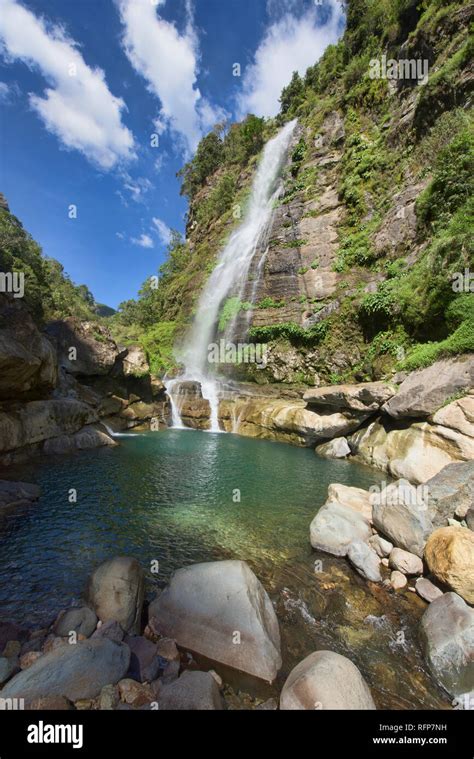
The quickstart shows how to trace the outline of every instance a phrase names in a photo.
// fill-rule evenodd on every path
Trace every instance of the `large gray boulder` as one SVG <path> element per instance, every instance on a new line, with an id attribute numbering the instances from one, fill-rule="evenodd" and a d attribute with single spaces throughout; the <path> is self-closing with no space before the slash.
<path id="1" fill-rule="evenodd" d="M 433 526 L 428 514 L 428 507 L 420 495 L 420 488 L 414 488 L 408 481 L 401 479 L 385 488 L 380 494 L 373 494 L 372 500 L 373 512 L 373 521 L 376 528 L 393 542 L 397 546 L 403 548 L 421 558 L 429 535 L 433 530 Z"/>
<path id="2" fill-rule="evenodd" d="M 97 618 L 94 612 L 86 605 L 81 607 L 72 607 L 60 613 L 55 623 L 54 631 L 57 636 L 65 637 L 70 635 L 71 631 L 83 635 L 87 638 L 93 634 L 97 624 Z"/>
<path id="3" fill-rule="evenodd" d="M 465 518 L 469 510 L 474 503 L 474 461 L 452 463 L 445 467 L 426 483 L 428 495 L 428 510 L 434 527 L 440 527 L 448 525 L 448 520 L 454 517 Z"/>
<path id="4" fill-rule="evenodd" d="M 448 592 L 433 600 L 423 615 L 421 622 L 421 637 L 425 656 L 432 672 L 437 680 L 448 692 L 452 696 L 457 696 L 474 691 L 474 609 L 470 608 L 460 596 L 452 592 Z"/>
<path id="5" fill-rule="evenodd" d="M 356 540 L 367 542 L 371 535 L 371 529 L 368 520 L 360 513 L 349 507 L 337 502 L 327 502 L 320 509 L 312 521 L 310 527 L 310 541 L 313 548 L 338 556 L 345 556 L 352 542 Z"/>
<path id="6" fill-rule="evenodd" d="M 185 671 L 177 680 L 164 686 L 160 689 L 157 701 L 160 710 L 224 710 L 224 703 L 215 679 L 209 672 L 193 671 Z"/>
<path id="7" fill-rule="evenodd" d="M 142 610 L 144 597 L 144 573 L 138 561 L 130 557 L 121 556 L 103 562 L 93 573 L 89 579 L 87 591 L 87 599 L 99 619 L 103 622 L 111 620 L 117 621 L 128 634 L 136 634 L 140 632 Z"/>
<path id="8" fill-rule="evenodd" d="M 110 372 L 121 353 L 107 328 L 95 322 L 81 321 L 72 317 L 62 321 L 51 322 L 47 327 L 47 333 L 57 348 L 59 366 L 66 368 L 68 374 L 90 376 L 105 375 Z"/>
<path id="9" fill-rule="evenodd" d="M 118 682 L 125 674 L 129 666 L 130 650 L 126 645 L 114 643 L 108 640 L 88 640 L 72 644 L 65 644 L 38 658 L 32 665 L 15 676 L 1 692 L 1 698 L 23 698 L 28 702 L 39 697 L 63 696 L 72 701 L 95 698 L 104 686 Z"/>
<path id="10" fill-rule="evenodd" d="M 315 451 L 320 456 L 327 458 L 345 458 L 352 452 L 345 437 L 337 437 L 330 441 L 316 446 Z"/>
<path id="11" fill-rule="evenodd" d="M 357 667 L 348 658 L 333 652 L 324 650 L 315 652 L 309 655 L 292 670 L 284 685 L 280 699 L 280 710 L 371 710 L 376 708 L 369 688 Z"/>
<path id="12" fill-rule="evenodd" d="M 163 636 L 174 639 L 179 646 L 218 662 L 270 682 L 274 680 L 281 666 L 280 635 L 278 623 L 271 601 L 262 585 L 246 563 L 242 561 L 230 560 L 197 564 L 178 570 L 173 576 L 169 585 L 149 607 L 150 623 L 153 630 Z"/>
<path id="13" fill-rule="evenodd" d="M 382 404 L 389 400 L 396 393 L 396 387 L 382 382 L 370 382 L 352 385 L 348 384 L 340 385 L 333 385 L 325 387 L 313 388 L 306 391 L 303 398 L 309 406 L 320 408 L 330 408 L 334 410 L 346 410 L 366 412 L 376 412 Z"/>
<path id="14" fill-rule="evenodd" d="M 396 394 L 382 406 L 382 411 L 396 419 L 407 418 L 425 418 L 437 411 L 448 399 L 460 391 L 474 387 L 474 355 L 467 354 L 459 357 L 442 359 L 424 369 L 418 370 L 409 375 L 401 384 Z"/>

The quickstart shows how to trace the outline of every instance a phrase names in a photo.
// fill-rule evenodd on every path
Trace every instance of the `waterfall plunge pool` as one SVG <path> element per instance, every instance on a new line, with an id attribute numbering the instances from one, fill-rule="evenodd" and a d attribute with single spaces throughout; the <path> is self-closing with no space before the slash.
<path id="1" fill-rule="evenodd" d="M 335 482 L 367 488 L 385 479 L 383 474 L 350 462 L 321 459 L 311 450 L 268 441 L 197 431 L 168 430 L 120 438 L 120 446 L 79 453 L 73 456 L 51 457 L 7 470 L 3 477 L 39 483 L 43 492 L 37 505 L 21 507 L 7 514 L 0 523 L 0 617 L 37 628 L 50 623 L 59 611 L 80 600 L 89 573 L 103 560 L 122 553 L 138 558 L 146 573 L 148 597 L 180 567 L 196 562 L 233 558 L 246 560 L 266 589 L 274 603 L 282 635 L 283 667 L 275 687 L 276 695 L 292 667 L 315 649 L 331 649 L 349 657 L 361 670 L 371 686 L 378 708 L 444 708 L 449 703 L 426 671 L 418 639 L 419 620 L 426 606 L 414 593 L 395 594 L 380 586 L 366 584 L 344 560 L 313 551 L 309 542 L 309 523 L 326 498 L 328 485 Z M 159 560 L 160 574 L 151 574 L 151 561 Z M 69 503 L 69 490 L 77 489 L 77 503 Z M 322 571 L 315 572 L 315 562 L 320 560 Z"/>

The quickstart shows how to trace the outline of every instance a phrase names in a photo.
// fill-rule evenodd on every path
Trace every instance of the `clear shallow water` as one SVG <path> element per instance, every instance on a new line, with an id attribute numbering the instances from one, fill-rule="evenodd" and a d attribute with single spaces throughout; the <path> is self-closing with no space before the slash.
<path id="1" fill-rule="evenodd" d="M 10 513 L 0 524 L 0 616 L 35 627 L 51 621 L 58 611 L 80 598 L 91 570 L 106 558 L 124 553 L 138 558 L 147 574 L 149 593 L 181 566 L 201 561 L 234 558 L 247 560 L 273 599 L 282 630 L 284 664 L 280 681 L 300 659 L 318 648 L 329 648 L 349 656 L 361 669 L 374 690 L 378 705 L 387 708 L 438 708 L 448 703 L 424 669 L 417 639 L 418 620 L 426 605 L 413 594 L 395 596 L 380 586 L 369 586 L 351 570 L 346 561 L 312 551 L 309 541 L 309 523 L 326 498 L 328 484 L 336 482 L 367 488 L 385 478 L 381 473 L 348 462 L 320 459 L 313 451 L 266 441 L 195 431 L 170 430 L 120 438 L 120 447 L 49 459 L 8 471 L 8 477 L 37 482 L 43 489 L 39 503 Z M 152 560 L 160 562 L 159 576 L 149 572 Z M 68 502 L 70 488 L 77 489 L 77 503 Z M 314 573 L 314 561 L 322 560 L 322 571 Z M 236 490 L 240 490 L 240 502 L 235 502 Z"/>

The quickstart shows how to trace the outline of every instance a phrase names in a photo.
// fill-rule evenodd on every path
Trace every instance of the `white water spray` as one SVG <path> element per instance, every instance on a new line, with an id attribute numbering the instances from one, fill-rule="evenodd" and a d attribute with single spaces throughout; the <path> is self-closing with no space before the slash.
<path id="1" fill-rule="evenodd" d="M 208 350 L 214 336 L 221 305 L 234 289 L 238 298 L 242 296 L 247 282 L 249 269 L 255 254 L 270 226 L 275 201 L 281 192 L 281 184 L 278 179 L 296 123 L 296 119 L 281 129 L 279 133 L 267 143 L 254 180 L 246 218 L 232 234 L 219 256 L 218 261 L 200 296 L 194 321 L 188 337 L 179 357 L 185 368 L 183 374 L 177 379 L 165 382 L 174 414 L 175 410 L 172 397 L 173 386 L 177 381 L 192 380 L 201 383 L 203 397 L 209 401 L 211 413 L 211 431 L 216 432 L 220 431 L 218 419 L 219 385 L 208 359 Z M 173 417 L 173 426 L 183 426 L 181 420 Z"/>

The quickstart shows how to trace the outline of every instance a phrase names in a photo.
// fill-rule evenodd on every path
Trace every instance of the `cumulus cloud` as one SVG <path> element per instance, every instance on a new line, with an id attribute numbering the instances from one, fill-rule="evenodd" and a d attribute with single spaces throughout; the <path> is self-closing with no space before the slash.
<path id="1" fill-rule="evenodd" d="M 159 218 L 153 217 L 152 222 L 161 242 L 165 245 L 168 245 L 171 240 L 171 231 L 167 224 Z"/>
<path id="2" fill-rule="evenodd" d="M 245 70 L 241 92 L 238 97 L 237 104 L 239 119 L 250 113 L 267 117 L 276 115 L 279 110 L 279 99 L 283 87 L 289 83 L 294 70 L 303 75 L 307 68 L 318 60 L 328 45 L 337 42 L 342 29 L 343 17 L 342 5 L 337 0 L 329 0 L 324 6 L 325 12 L 324 17 L 316 7 L 311 7 L 299 16 L 287 13 L 271 23 L 257 49 L 252 64 Z M 273 14 L 277 12 L 277 7 L 281 7 L 276 1 L 271 5 Z"/>
<path id="3" fill-rule="evenodd" d="M 145 234 L 141 234 L 140 238 L 131 238 L 131 242 L 135 245 L 145 248 L 154 248 L 154 243 L 152 239 L 149 235 Z"/>
<path id="4" fill-rule="evenodd" d="M 91 68 L 85 62 L 75 43 L 61 26 L 52 24 L 38 17 L 14 0 L 0 0 L 0 29 L 1 51 L 7 62 L 22 61 L 31 69 L 40 71 L 49 85 L 42 95 L 29 94 L 30 104 L 38 114 L 48 130 L 57 136 L 64 146 L 81 152 L 93 163 L 106 170 L 110 169 L 120 162 L 134 157 L 134 141 L 132 133 L 122 122 L 122 111 L 126 108 L 123 100 L 113 95 L 108 88 L 103 71 L 98 68 Z"/>
<path id="5" fill-rule="evenodd" d="M 186 3 L 187 25 L 181 34 L 175 25 L 160 17 L 159 8 L 165 4 L 166 0 L 116 0 L 124 29 L 123 44 L 127 56 L 132 66 L 146 81 L 149 89 L 160 101 L 161 109 L 156 123 L 158 134 L 169 128 L 178 142 L 179 149 L 188 155 L 194 151 L 204 131 L 214 125 L 222 116 L 224 112 L 214 107 L 201 93 L 197 85 L 197 76 L 199 72 L 199 46 L 191 15 L 190 3 Z"/>

